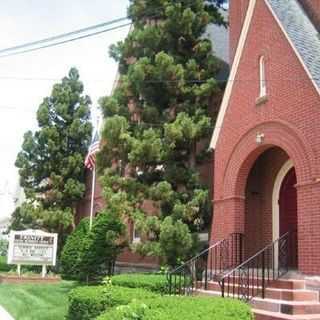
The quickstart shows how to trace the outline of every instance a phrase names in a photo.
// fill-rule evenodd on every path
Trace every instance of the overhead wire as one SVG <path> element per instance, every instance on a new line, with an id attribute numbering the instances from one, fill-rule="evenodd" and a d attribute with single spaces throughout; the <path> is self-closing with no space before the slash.
<path id="1" fill-rule="evenodd" d="M 0 76 L 0 80 L 25 81 L 61 81 L 61 78 L 39 77 L 28 77 L 6 76 Z M 162 83 L 177 83 L 181 82 L 190 83 L 206 83 L 211 80 L 210 79 L 204 80 L 193 79 L 187 80 L 188 79 L 172 80 L 165 80 L 167 79 L 161 80 L 162 79 L 156 80 L 142 80 L 141 83 L 155 83 L 153 84 Z M 313 80 L 318 81 L 320 78 L 315 78 L 313 77 L 308 79 L 296 78 L 269 79 L 265 81 L 267 82 L 280 81 L 284 82 L 285 81 L 306 81 Z M 226 83 L 229 82 L 256 82 L 256 79 L 212 79 L 216 82 Z M 105 82 L 105 79 L 93 79 L 83 79 L 83 81 L 90 82 Z"/>
<path id="2" fill-rule="evenodd" d="M 128 20 L 128 17 L 124 17 L 116 19 L 110 21 L 94 25 L 69 32 L 60 34 L 55 36 L 53 36 L 39 40 L 31 42 L 28 42 L 24 44 L 11 47 L 3 49 L 0 49 L 0 55 L 11 51 L 22 49 L 25 47 L 33 46 L 36 45 L 52 41 L 58 40 L 61 38 L 69 37 L 70 36 L 75 35 L 97 29 L 97 28 L 101 28 L 113 24 L 127 20 Z"/>
<path id="3" fill-rule="evenodd" d="M 127 23 L 119 25 L 118 26 L 105 29 L 99 31 L 84 35 L 73 38 L 60 41 L 52 43 L 38 47 L 22 50 L 15 52 L 15 51 L 10 53 L 10 52 L 6 54 L 2 54 L 2 56 L 0 52 L 0 58 L 4 58 L 7 57 L 21 54 L 29 52 L 37 51 L 43 49 L 52 47 L 64 44 L 78 40 L 94 36 L 110 31 L 116 30 L 131 25 L 131 21 L 130 23 Z"/>
<path id="4" fill-rule="evenodd" d="M 126 27 L 132 25 L 132 22 L 130 21 L 130 17 L 126 16 L 102 23 L 84 28 L 50 37 L 35 41 L 29 42 L 24 44 L 11 47 L 3 49 L 0 49 L 0 58 L 2 58 L 21 54 L 60 45 L 74 41 L 98 35 L 106 32 L 115 30 Z M 72 37 L 92 30 L 101 29 L 101 28 L 119 23 L 125 21 L 129 22 L 112 27 L 101 30 L 76 37 Z M 65 40 L 57 41 L 55 40 L 63 39 L 67 38 L 68 36 L 73 38 Z M 159 6 L 159 13 L 161 8 Z M 154 12 L 158 12 L 156 9 Z"/>

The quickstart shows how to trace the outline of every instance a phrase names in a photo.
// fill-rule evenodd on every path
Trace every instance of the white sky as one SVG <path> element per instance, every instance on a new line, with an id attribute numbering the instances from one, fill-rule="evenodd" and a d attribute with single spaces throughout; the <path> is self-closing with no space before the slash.
<path id="1" fill-rule="evenodd" d="M 128 27 L 119 30 L 108 32 L 101 35 L 63 45 L 34 52 L 0 59 L 0 202 L 0 220 L 11 213 L 13 209 L 10 195 L 16 191 L 18 178 L 14 163 L 17 153 L 20 149 L 24 132 L 28 130 L 34 130 L 36 126 L 35 116 L 37 108 L 44 97 L 50 95 L 52 85 L 58 81 L 31 81 L 7 79 L 2 78 L 33 78 L 60 79 L 65 76 L 71 67 L 77 67 L 84 85 L 86 93 L 90 95 L 96 107 L 97 98 L 110 93 L 115 76 L 117 67 L 115 63 L 108 55 L 108 49 L 111 44 L 123 39 L 128 31 Z M 17 45 L 93 25 L 125 16 L 128 0 L 46 0 L 0 0 L 0 49 Z M 5 188 L 8 192 L 4 192 Z"/>

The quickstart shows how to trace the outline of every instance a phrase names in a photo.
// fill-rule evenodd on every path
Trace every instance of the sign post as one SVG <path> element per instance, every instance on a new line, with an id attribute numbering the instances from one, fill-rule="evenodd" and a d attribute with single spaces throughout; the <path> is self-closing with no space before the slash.
<path id="1" fill-rule="evenodd" d="M 17 264 L 17 270 L 19 277 L 21 274 L 21 265 L 42 265 L 42 277 L 45 277 L 47 273 L 47 265 L 52 266 L 56 265 L 57 242 L 58 238 L 58 234 L 48 233 L 44 232 L 40 230 L 31 230 L 20 231 L 11 231 L 9 237 L 8 264 Z"/>

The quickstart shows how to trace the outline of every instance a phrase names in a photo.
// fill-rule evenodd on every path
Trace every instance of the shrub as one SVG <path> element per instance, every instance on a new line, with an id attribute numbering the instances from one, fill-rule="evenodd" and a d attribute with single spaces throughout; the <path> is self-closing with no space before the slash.
<path id="1" fill-rule="evenodd" d="M 141 288 L 162 294 L 168 293 L 168 287 L 167 280 L 165 275 L 151 274 L 123 274 L 117 275 L 112 277 L 112 284 L 114 285 L 132 288 Z"/>
<path id="2" fill-rule="evenodd" d="M 217 298 L 189 297 L 158 297 L 158 299 L 148 300 L 139 303 L 139 301 L 132 303 L 125 307 L 117 307 L 109 310 L 97 318 L 97 320 L 121 320 L 126 319 L 131 320 L 195 320 L 193 319 L 202 320 L 252 320 L 253 316 L 249 306 L 241 302 L 236 300 Z"/>
<path id="3" fill-rule="evenodd" d="M 143 300 L 159 296 L 147 290 L 121 287 L 117 286 L 86 286 L 77 288 L 71 291 L 69 295 L 69 301 L 68 320 L 91 320 L 109 308 L 121 305 L 126 305 L 132 302 L 134 299 Z"/>
<path id="4" fill-rule="evenodd" d="M 80 279 L 80 269 L 81 257 L 83 253 L 85 243 L 87 235 L 89 231 L 89 219 L 84 217 L 73 232 L 69 235 L 62 251 L 61 258 L 60 263 L 61 261 L 62 275 L 63 277 L 71 279 Z"/>
<path id="5" fill-rule="evenodd" d="M 126 320 L 141 320 L 145 319 L 145 315 L 147 311 L 148 307 L 146 304 L 137 302 L 136 301 L 128 305 L 116 307 L 98 317 L 97 320 L 107 320 L 105 319 L 121 320 L 125 319 Z"/>
<path id="6" fill-rule="evenodd" d="M 107 267 L 109 275 L 113 270 L 113 265 L 117 255 L 121 252 L 122 245 L 119 241 L 120 237 L 125 233 L 125 226 L 117 213 L 109 210 L 102 212 L 95 218 L 92 229 L 89 233 L 85 241 L 83 253 L 80 265 L 80 272 L 82 279 L 91 279 L 100 275 Z"/>
<path id="7" fill-rule="evenodd" d="M 8 247 L 9 243 L 8 240 L 4 239 L 0 239 L 0 256 L 7 256 L 8 251 Z"/>
<path id="8" fill-rule="evenodd" d="M 14 266 L 12 265 L 8 265 L 7 262 L 7 257 L 1 256 L 0 256 L 0 272 L 7 272 L 11 270 Z"/>

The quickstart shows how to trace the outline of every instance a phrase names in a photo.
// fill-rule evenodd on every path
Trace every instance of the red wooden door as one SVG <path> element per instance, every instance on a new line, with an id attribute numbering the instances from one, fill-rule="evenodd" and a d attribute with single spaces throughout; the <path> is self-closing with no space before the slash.
<path id="1" fill-rule="evenodd" d="M 281 236 L 290 231 L 297 231 L 297 191 L 295 186 L 297 182 L 296 175 L 293 167 L 287 174 L 284 179 L 282 183 L 280 191 L 279 204 L 279 218 L 280 236 Z M 290 249 L 290 260 L 292 260 L 290 264 L 291 267 L 297 267 L 297 245 L 295 240 L 291 240 Z"/>

